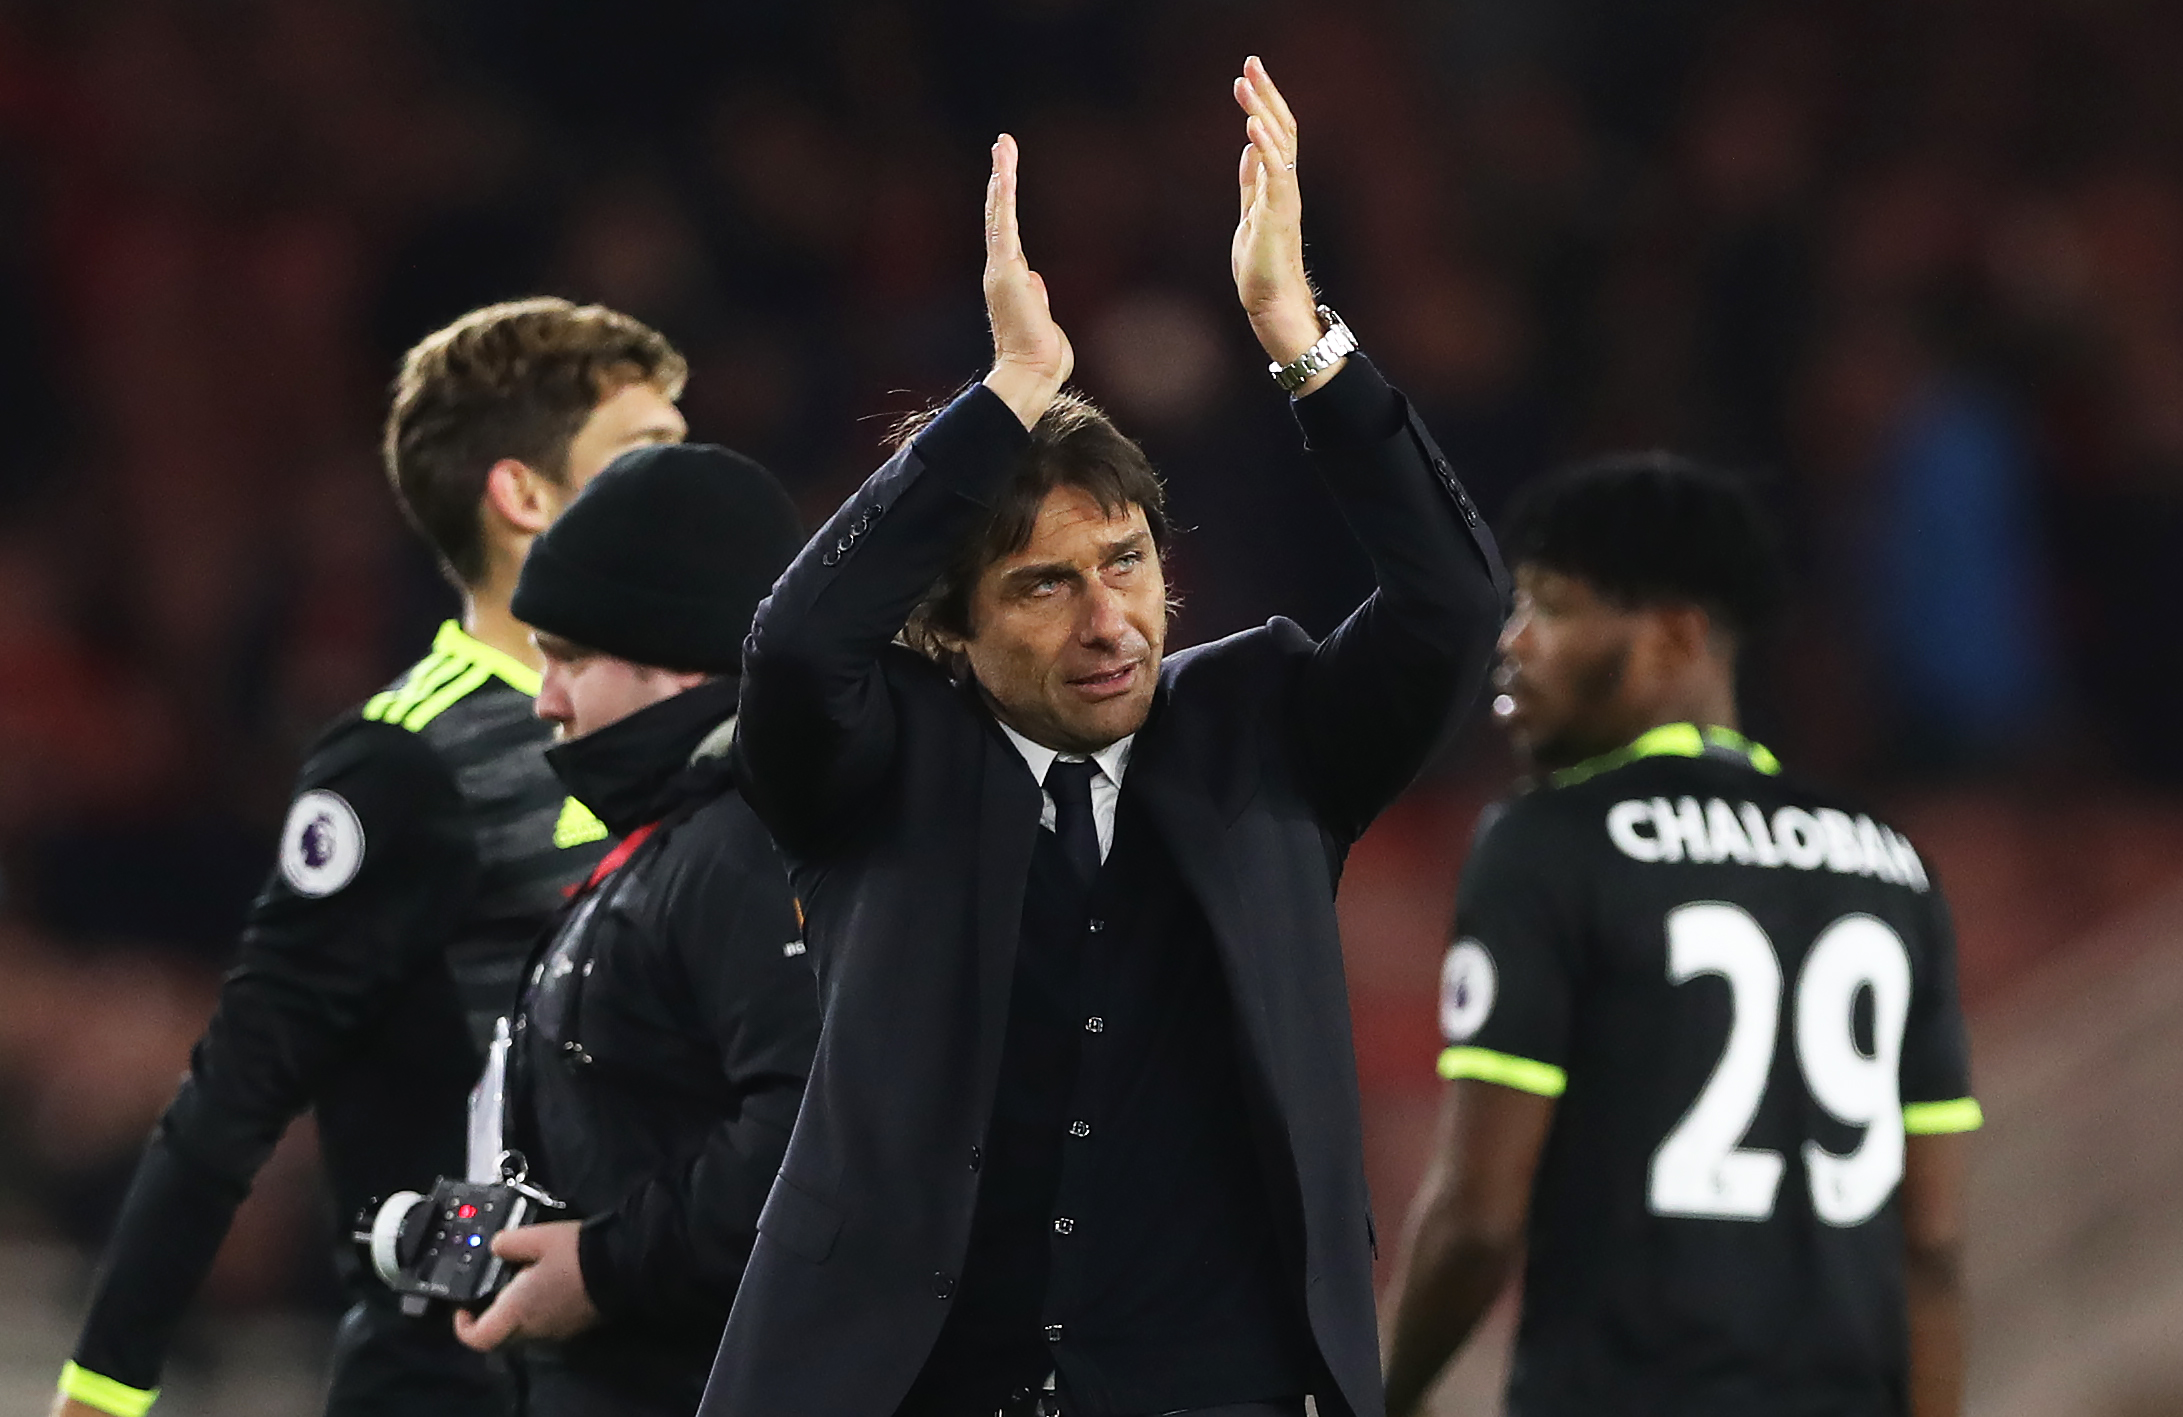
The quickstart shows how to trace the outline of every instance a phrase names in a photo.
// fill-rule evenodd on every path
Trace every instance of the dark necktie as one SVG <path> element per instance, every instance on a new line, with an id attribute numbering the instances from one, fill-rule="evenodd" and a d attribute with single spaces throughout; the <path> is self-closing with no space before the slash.
<path id="1" fill-rule="evenodd" d="M 1097 875 L 1101 860 L 1091 796 L 1091 780 L 1098 767 L 1093 761 L 1068 762 L 1057 759 L 1050 764 L 1043 783 L 1055 806 L 1055 840 L 1081 883 L 1089 885 Z"/>

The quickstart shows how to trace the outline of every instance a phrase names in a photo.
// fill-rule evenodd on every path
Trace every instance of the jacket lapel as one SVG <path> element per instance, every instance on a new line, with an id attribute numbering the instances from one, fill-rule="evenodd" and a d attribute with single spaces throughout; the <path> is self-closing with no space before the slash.
<path id="1" fill-rule="evenodd" d="M 1185 884 L 1203 912 L 1221 965 L 1239 1033 L 1245 1071 L 1246 1099 L 1270 1165 L 1293 1177 L 1296 1164 L 1278 1063 L 1281 1046 L 1268 1015 L 1267 969 L 1281 967 L 1279 961 L 1269 961 L 1247 918 L 1246 896 L 1236 872 L 1229 840 L 1235 818 L 1227 802 L 1180 770 L 1172 752 L 1149 754 L 1142 777 L 1134 757 L 1124 790 L 1142 792 L 1141 803 Z"/>
<path id="2" fill-rule="evenodd" d="M 1015 957 L 1021 934 L 1024 899 L 1041 813 L 1041 790 L 1021 757 L 981 706 L 975 710 L 982 721 L 983 748 L 979 792 L 976 903 L 976 951 L 979 1070 L 985 1095 L 978 1100 L 978 1116 L 989 1115 L 1003 1047 Z"/>
<path id="3" fill-rule="evenodd" d="M 1253 963 L 1243 952 L 1242 892 L 1226 847 L 1229 828 L 1254 793 L 1256 782 L 1239 769 L 1238 758 L 1248 758 L 1241 745 L 1227 743 L 1221 758 L 1204 758 L 1203 745 L 1185 742 L 1167 702 L 1164 689 L 1141 736 L 1128 773 L 1124 791 L 1140 794 L 1148 815 L 1183 878 L 1206 915 L 1222 959 L 1238 1012 L 1255 1044 L 1261 1039 L 1257 989 L 1251 986 Z M 1226 790 L 1206 785 L 1206 772 Z"/>

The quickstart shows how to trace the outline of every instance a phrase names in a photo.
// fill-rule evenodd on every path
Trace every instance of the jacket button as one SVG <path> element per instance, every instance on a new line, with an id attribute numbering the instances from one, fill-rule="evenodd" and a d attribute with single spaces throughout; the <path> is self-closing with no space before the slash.
<path id="1" fill-rule="evenodd" d="M 1075 1120 L 1070 1123 L 1068 1133 L 1071 1137 L 1080 1139 L 1088 1137 L 1091 1133 L 1091 1128 L 1089 1123 L 1083 1120 Z"/>
<path id="2" fill-rule="evenodd" d="M 1057 1343 L 1061 1341 L 1063 1333 L 1063 1326 L 1059 1324 L 1050 1324 L 1045 1326 L 1044 1333 L 1046 1340 L 1050 1343 Z"/>
<path id="3" fill-rule="evenodd" d="M 829 549 L 820 557 L 822 565 L 829 567 L 836 566 L 842 557 L 839 552 Z"/>
<path id="4" fill-rule="evenodd" d="M 1103 919 L 1095 918 L 1088 921 L 1088 928 L 1091 933 L 1102 933 L 1105 927 L 1105 923 Z"/>
<path id="5" fill-rule="evenodd" d="M 944 1301 L 950 1299 L 954 1290 L 955 1282 L 952 1277 L 944 1273 L 936 1273 L 934 1277 L 934 1292 L 937 1299 Z"/>
<path id="6" fill-rule="evenodd" d="M 974 1145 L 970 1150 L 970 1157 L 969 1161 L 970 1169 L 974 1172 L 981 1170 L 983 1157 L 981 1148 Z"/>
<path id="7" fill-rule="evenodd" d="M 1066 1217 L 1058 1217 L 1052 1225 L 1057 1234 L 1065 1236 L 1072 1234 L 1074 1226 L 1073 1219 Z"/>
<path id="8" fill-rule="evenodd" d="M 1084 1026 L 1085 1031 L 1089 1033 L 1098 1034 L 1103 1032 L 1104 1024 L 1103 1018 L 1099 1016 L 1093 1016 L 1086 1019 Z"/>

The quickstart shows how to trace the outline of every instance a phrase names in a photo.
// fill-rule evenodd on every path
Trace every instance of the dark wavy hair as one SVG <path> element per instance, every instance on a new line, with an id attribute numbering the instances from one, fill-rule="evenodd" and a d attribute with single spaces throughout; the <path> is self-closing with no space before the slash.
<path id="1" fill-rule="evenodd" d="M 960 544 L 935 584 L 911 614 L 902 634 L 904 642 L 942 663 L 957 668 L 947 643 L 973 637 L 970 612 L 973 593 L 986 567 L 1028 546 L 1043 500 L 1058 487 L 1072 487 L 1091 497 L 1108 516 L 1121 515 L 1133 504 L 1144 510 L 1156 549 L 1165 558 L 1173 532 L 1166 510 L 1164 485 L 1143 449 L 1087 398 L 1068 392 L 1060 394 L 1033 428 L 1015 474 L 980 527 Z M 906 420 L 896 431 L 896 447 L 912 441 L 943 409 L 934 409 Z"/>
<path id="2" fill-rule="evenodd" d="M 1502 543 L 1511 565 L 1532 564 L 1578 577 L 1611 601 L 1630 607 L 1680 603 L 1697 605 L 1741 641 L 1765 629 L 1779 612 L 1788 592 L 1785 567 L 1774 525 L 1746 484 L 1732 475 L 1665 452 L 1615 455 L 1564 469 L 1520 490 L 1504 520 Z"/>

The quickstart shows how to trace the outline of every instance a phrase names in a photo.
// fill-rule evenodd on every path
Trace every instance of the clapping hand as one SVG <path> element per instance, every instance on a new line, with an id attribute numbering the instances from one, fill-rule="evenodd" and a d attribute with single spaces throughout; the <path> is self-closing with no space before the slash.
<path id="1" fill-rule="evenodd" d="M 984 383 L 1005 401 L 1027 428 L 1037 423 L 1073 370 L 1073 352 L 1068 338 L 1052 317 L 1045 282 L 1028 264 L 1023 251 L 1018 216 L 1018 147 L 1012 136 L 1003 133 L 995 144 L 985 207 L 986 258 L 983 287 L 994 347 L 994 364 Z"/>
<path id="2" fill-rule="evenodd" d="M 1323 332 L 1303 258 L 1300 188 L 1297 175 L 1298 130 L 1295 117 L 1260 59 L 1253 55 L 1234 84 L 1234 97 L 1246 113 L 1246 145 L 1239 164 L 1241 215 L 1232 241 L 1231 266 L 1240 302 L 1270 360 L 1287 365 L 1311 348 Z M 1297 389 L 1298 397 L 1316 390 L 1340 369 L 1339 362 Z"/>

